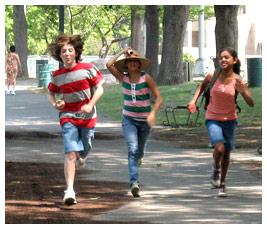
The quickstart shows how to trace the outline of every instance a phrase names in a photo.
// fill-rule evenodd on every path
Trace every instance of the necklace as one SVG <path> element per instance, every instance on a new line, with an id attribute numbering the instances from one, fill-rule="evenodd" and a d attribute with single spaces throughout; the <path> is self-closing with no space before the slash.
<path id="1" fill-rule="evenodd" d="M 223 83 L 222 92 L 224 92 L 226 91 L 226 85 L 228 85 L 233 79 L 232 73 L 230 74 L 221 75 L 221 78 L 220 81 L 222 85 Z"/>

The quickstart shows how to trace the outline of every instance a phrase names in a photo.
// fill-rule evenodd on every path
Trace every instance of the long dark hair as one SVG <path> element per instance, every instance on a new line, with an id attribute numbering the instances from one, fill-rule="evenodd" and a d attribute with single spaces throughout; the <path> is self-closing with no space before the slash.
<path id="1" fill-rule="evenodd" d="M 238 60 L 236 64 L 234 64 L 233 70 L 236 74 L 240 74 L 240 71 L 241 63 L 238 57 L 237 53 L 233 48 L 229 47 L 226 47 L 222 49 L 219 52 L 219 57 L 221 53 L 225 51 L 229 52 L 230 54 L 233 58 L 237 58 Z"/>

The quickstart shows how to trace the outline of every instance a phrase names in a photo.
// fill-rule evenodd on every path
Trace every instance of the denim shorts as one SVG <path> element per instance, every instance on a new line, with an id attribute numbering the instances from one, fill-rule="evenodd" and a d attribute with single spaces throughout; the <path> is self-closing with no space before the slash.
<path id="1" fill-rule="evenodd" d="M 213 146 L 218 143 L 225 143 L 225 150 L 233 150 L 235 147 L 235 138 L 238 121 L 236 118 L 235 120 L 223 121 L 211 120 L 207 119 L 205 122 L 211 142 L 212 147 Z"/>
<path id="2" fill-rule="evenodd" d="M 89 153 L 92 147 L 94 136 L 95 128 L 88 128 L 78 127 L 74 125 L 70 122 L 66 122 L 63 126 L 62 129 L 62 133 L 64 144 L 64 148 L 65 154 L 69 152 L 77 152 L 82 156 L 86 157 Z"/>

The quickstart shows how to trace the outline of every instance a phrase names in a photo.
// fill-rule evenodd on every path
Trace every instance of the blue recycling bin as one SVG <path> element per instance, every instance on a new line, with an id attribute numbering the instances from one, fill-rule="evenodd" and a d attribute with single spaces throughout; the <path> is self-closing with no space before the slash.
<path id="1" fill-rule="evenodd" d="M 37 73 L 38 83 L 38 87 L 48 87 L 49 84 L 51 80 L 52 74 L 53 68 L 54 70 L 53 64 L 37 64 Z"/>

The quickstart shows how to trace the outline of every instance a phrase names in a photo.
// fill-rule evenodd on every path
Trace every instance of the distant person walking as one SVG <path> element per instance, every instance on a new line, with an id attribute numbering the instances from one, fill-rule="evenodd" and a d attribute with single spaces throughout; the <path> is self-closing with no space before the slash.
<path id="1" fill-rule="evenodd" d="M 161 95 L 154 81 L 151 76 L 143 71 L 144 70 L 151 65 L 151 61 L 145 58 L 142 58 L 137 51 L 135 51 L 130 48 L 127 48 L 117 54 L 106 63 L 107 67 L 110 71 L 122 84 L 122 88 L 124 100 L 122 126 L 124 135 L 128 148 L 128 168 L 130 176 L 130 190 L 134 197 L 140 197 L 139 168 L 141 166 L 142 160 L 145 154 L 147 142 L 151 127 L 154 123 L 156 114 L 162 103 Z M 150 92 L 151 90 L 156 100 L 153 109 L 151 109 Z M 127 57 L 117 60 L 123 53 Z"/>
<path id="2" fill-rule="evenodd" d="M 12 94 L 13 95 L 17 94 L 15 92 L 15 90 L 17 74 L 22 72 L 21 64 L 19 56 L 16 52 L 15 54 L 15 46 L 11 46 L 10 49 L 10 54 L 9 52 L 6 56 L 5 64 L 6 63 L 7 84 L 7 88 L 6 95 Z M 10 90 L 10 86 L 13 85 L 12 90 Z"/>
<path id="3" fill-rule="evenodd" d="M 49 92 L 48 99 L 52 106 L 60 111 L 59 116 L 62 132 L 64 142 L 65 154 L 64 172 L 67 188 L 63 199 L 65 204 L 70 205 L 77 203 L 74 190 L 74 183 L 76 163 L 78 168 L 84 168 L 86 159 L 92 147 L 94 137 L 95 127 L 97 121 L 96 104 L 103 94 L 103 89 L 102 85 L 104 81 L 103 77 L 99 70 L 91 63 L 81 63 L 81 55 L 84 43 L 79 35 L 60 34 L 56 39 L 54 43 L 49 44 L 48 48 L 52 57 L 59 61 L 64 63 L 64 67 L 61 68 L 53 73 L 51 82 L 48 87 Z M 62 99 L 58 100 L 55 99 L 55 94 L 59 94 L 62 93 Z"/>
<path id="4" fill-rule="evenodd" d="M 213 157 L 213 161 L 210 179 L 213 187 L 219 188 L 218 196 L 222 197 L 227 196 L 225 181 L 230 162 L 230 152 L 235 148 L 235 135 L 238 122 L 237 117 L 235 96 L 238 91 L 241 94 L 247 104 L 252 107 L 254 106 L 254 102 L 247 85 L 247 82 L 239 77 L 241 63 L 238 58 L 237 53 L 233 48 L 224 48 L 219 53 L 219 63 L 222 70 L 210 91 L 210 101 L 206 113 L 206 120 L 205 122 L 212 145 L 214 148 Z M 192 100 L 187 106 L 194 106 L 199 96 L 204 90 L 211 80 L 214 74 L 208 74 L 197 90 Z"/>

